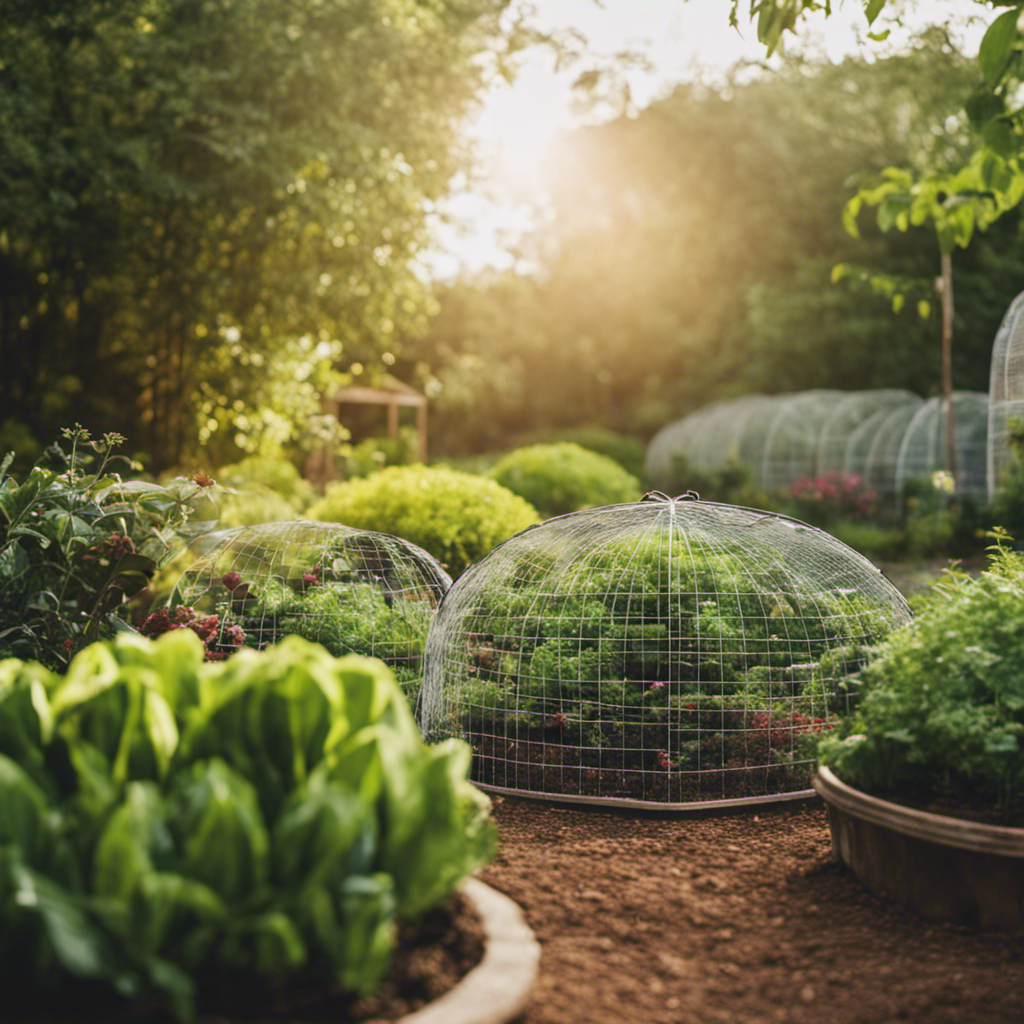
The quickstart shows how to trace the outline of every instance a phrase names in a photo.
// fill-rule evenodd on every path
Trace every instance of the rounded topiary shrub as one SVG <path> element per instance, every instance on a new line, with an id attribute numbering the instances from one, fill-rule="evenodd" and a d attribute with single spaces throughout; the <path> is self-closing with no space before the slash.
<path id="1" fill-rule="evenodd" d="M 514 450 L 499 461 L 488 474 L 500 484 L 531 503 L 542 515 L 549 517 L 593 507 L 639 500 L 643 493 L 639 481 L 614 460 L 570 442 L 539 444 Z"/>
<path id="2" fill-rule="evenodd" d="M 509 536 L 540 520 L 536 511 L 529 503 L 492 480 L 446 468 L 419 466 L 391 467 L 367 478 L 329 485 L 322 500 L 312 506 L 308 513 L 314 519 L 392 534 L 414 543 L 436 557 L 453 577 Z"/>
<path id="3" fill-rule="evenodd" d="M 605 456 L 616 462 L 638 479 L 643 479 L 645 474 L 645 460 L 647 444 L 639 438 L 599 426 L 580 426 L 532 433 L 519 439 L 516 446 L 570 442 L 575 443 L 586 449 Z"/>
<path id="4" fill-rule="evenodd" d="M 462 737 L 474 747 L 474 778 L 496 788 L 575 800 L 689 805 L 707 801 L 767 799 L 808 789 L 818 741 L 848 710 L 847 676 L 860 667 L 870 645 L 910 619 L 910 607 L 894 586 L 867 560 L 826 533 L 786 517 L 728 505 L 650 495 L 650 500 L 591 509 L 557 517 L 514 536 L 469 569 L 449 588 L 429 628 L 417 714 L 427 738 Z"/>

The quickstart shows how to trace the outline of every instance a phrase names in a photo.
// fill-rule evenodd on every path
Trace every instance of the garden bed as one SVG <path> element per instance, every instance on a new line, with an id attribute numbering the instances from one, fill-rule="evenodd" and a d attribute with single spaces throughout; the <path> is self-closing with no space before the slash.
<path id="1" fill-rule="evenodd" d="M 496 798 L 494 812 L 501 833 L 498 859 L 481 873 L 484 881 L 510 895 L 521 907 L 542 945 L 540 978 L 523 1024 L 674 1024 L 722 1021 L 731 1024 L 822 1024 L 889 1024 L 896 1020 L 929 1024 L 1018 1024 L 1024 1015 L 1024 945 L 1017 936 L 925 921 L 905 908 L 872 894 L 833 858 L 826 812 L 820 804 L 702 817 L 635 816 L 605 811 L 585 811 L 519 798 Z"/>

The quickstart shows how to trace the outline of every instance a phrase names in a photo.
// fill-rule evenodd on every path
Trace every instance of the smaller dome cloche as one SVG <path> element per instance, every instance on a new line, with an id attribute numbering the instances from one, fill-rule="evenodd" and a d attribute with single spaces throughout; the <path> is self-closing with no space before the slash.
<path id="1" fill-rule="evenodd" d="M 204 635 L 209 656 L 222 659 L 241 647 L 262 648 L 293 633 L 320 644 L 335 656 L 352 653 L 376 657 L 389 664 L 408 693 L 418 690 L 422 653 L 430 621 L 452 580 L 434 557 L 408 541 L 391 535 L 330 523 L 298 520 L 240 527 L 209 536 L 207 550 L 183 573 L 176 586 L 170 614 Z"/>
<path id="2" fill-rule="evenodd" d="M 639 502 L 583 510 L 549 520 L 514 535 L 464 572 L 444 596 L 428 635 L 417 718 L 427 739 L 461 736 L 474 747 L 474 779 L 490 788 L 578 801 L 690 806 L 696 803 L 772 798 L 808 789 L 818 735 L 830 729 L 849 704 L 847 677 L 862 663 L 866 648 L 912 618 L 909 606 L 897 589 L 865 558 L 827 533 L 782 515 L 654 492 Z"/>

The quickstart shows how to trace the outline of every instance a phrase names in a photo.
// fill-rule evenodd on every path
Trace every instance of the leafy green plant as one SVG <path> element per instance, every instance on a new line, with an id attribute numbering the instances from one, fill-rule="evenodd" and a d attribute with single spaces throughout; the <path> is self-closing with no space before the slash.
<path id="1" fill-rule="evenodd" d="M 869 663 L 856 677 L 861 695 L 858 711 L 821 745 L 820 758 L 844 780 L 874 793 L 918 803 L 989 810 L 1011 824 L 1024 825 L 1024 680 L 1019 669 L 1024 657 L 1024 621 L 1019 613 L 1024 595 L 1024 557 L 999 542 L 990 567 L 975 578 L 953 571 L 918 602 L 916 620 L 879 645 Z"/>
<path id="2" fill-rule="evenodd" d="M 452 672 L 460 672 L 461 702 L 475 713 L 472 729 L 504 735 L 555 730 L 569 747 L 617 750 L 622 768 L 634 772 L 668 767 L 686 772 L 733 770 L 733 780 L 742 783 L 740 768 L 760 766 L 759 784 L 764 785 L 764 765 L 780 766 L 775 783 L 792 784 L 791 768 L 809 780 L 817 733 L 831 729 L 846 704 L 845 677 L 862 663 L 869 642 L 885 636 L 892 627 L 891 610 L 852 590 L 801 592 L 795 579 L 782 569 L 749 570 L 742 550 L 684 551 L 670 557 L 656 547 L 638 551 L 635 540 L 611 544 L 575 562 L 560 562 L 556 583 L 551 582 L 556 555 L 532 552 L 500 580 L 489 580 L 474 598 L 472 625 L 462 657 L 455 657 Z M 674 752 L 670 767 L 658 759 L 669 748 Z M 668 579 L 686 581 L 669 587 Z"/>
<path id="3" fill-rule="evenodd" d="M 537 511 L 527 502 L 492 480 L 446 468 L 419 466 L 389 467 L 366 478 L 328 485 L 323 499 L 312 506 L 308 513 L 311 518 L 394 535 L 418 545 L 437 558 L 453 577 L 509 536 L 538 521 Z"/>
<path id="4" fill-rule="evenodd" d="M 137 480 L 124 480 L 112 470 L 123 459 L 112 450 L 125 439 L 110 432 L 96 442 L 83 427 L 65 429 L 68 452 L 53 444 L 20 483 L 6 474 L 14 456 L 9 454 L 0 465 L 0 656 L 34 658 L 53 668 L 65 667 L 73 653 L 88 643 L 126 627 L 127 602 L 147 585 L 157 568 L 184 544 L 183 534 L 199 525 L 198 518 L 209 513 L 206 491 L 214 482 L 207 477 L 175 480 L 164 486 Z M 98 458 L 98 465 L 92 470 L 89 461 Z"/>
<path id="5" fill-rule="evenodd" d="M 412 919 L 445 898 L 461 878 L 494 856 L 495 837 L 486 799 L 466 781 L 470 752 L 461 742 L 424 746 L 400 689 L 382 662 L 357 656 L 336 659 L 296 636 L 262 652 L 244 651 L 227 661 L 204 664 L 201 640 L 185 629 L 153 641 L 128 633 L 90 646 L 75 658 L 63 678 L 17 658 L 0 662 L 0 975 L 6 1010 L 39 1012 L 85 997 L 102 1009 L 130 999 L 140 1013 L 167 1007 L 185 1021 L 199 1008 L 231 1014 L 241 999 L 287 999 L 292 985 L 333 987 L 342 995 L 372 992 L 387 966 L 397 918 Z"/>
<path id="6" fill-rule="evenodd" d="M 500 460 L 488 474 L 497 482 L 529 502 L 545 517 L 556 516 L 586 508 L 640 500 L 643 494 L 639 481 L 615 461 L 572 442 L 562 442 L 553 444 L 540 444 L 514 450 Z"/>

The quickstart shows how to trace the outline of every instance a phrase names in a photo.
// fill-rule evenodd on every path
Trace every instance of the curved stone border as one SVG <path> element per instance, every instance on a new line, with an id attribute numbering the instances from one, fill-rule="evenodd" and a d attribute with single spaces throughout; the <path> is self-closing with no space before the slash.
<path id="1" fill-rule="evenodd" d="M 508 897 L 477 879 L 469 879 L 460 887 L 479 915 L 483 925 L 485 948 L 483 960 L 446 994 L 418 1010 L 399 1019 L 395 1024 L 505 1024 L 524 1012 L 538 973 L 540 946 L 517 904 Z"/>
<path id="2" fill-rule="evenodd" d="M 863 793 L 839 780 L 827 767 L 820 766 L 812 782 L 826 803 L 834 853 L 869 889 L 909 906 L 928 919 L 979 925 L 984 928 L 1016 931 L 1024 927 L 1024 829 L 990 825 L 916 810 Z"/>

